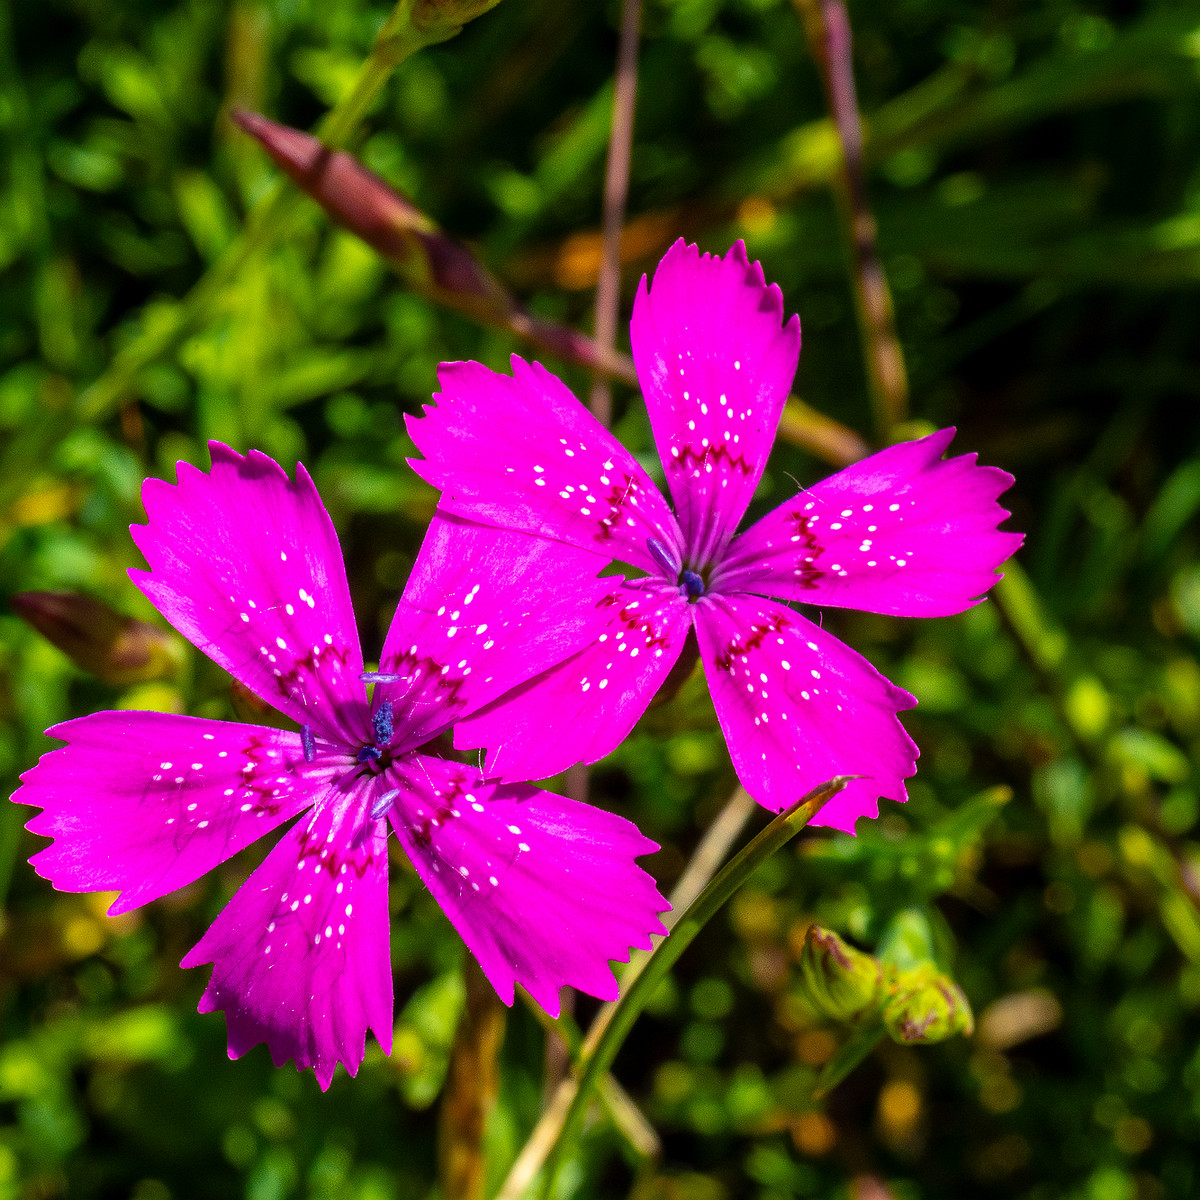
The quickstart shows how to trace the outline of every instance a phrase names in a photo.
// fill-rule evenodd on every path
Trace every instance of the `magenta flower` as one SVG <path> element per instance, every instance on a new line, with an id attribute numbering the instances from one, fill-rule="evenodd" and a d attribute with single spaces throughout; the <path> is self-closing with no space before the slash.
<path id="1" fill-rule="evenodd" d="M 562 657 L 595 620 L 594 607 L 610 586 L 589 576 L 593 554 L 440 517 L 431 526 L 386 639 L 382 658 L 388 669 L 368 703 L 347 581 L 334 528 L 303 466 L 293 483 L 276 463 L 256 451 L 244 457 L 214 442 L 210 475 L 180 463 L 178 487 L 152 479 L 142 493 L 150 524 L 131 530 L 152 569 L 130 575 L 173 625 L 242 683 L 302 726 L 300 732 L 148 712 L 101 712 L 50 729 L 67 742 L 26 773 L 15 800 L 43 808 L 27 828 L 56 840 L 31 860 L 39 873 L 67 891 L 120 890 L 110 913 L 124 912 L 186 885 L 268 832 L 300 814 L 181 965 L 215 965 L 199 1009 L 226 1011 L 231 1058 L 265 1040 L 277 1066 L 292 1057 L 327 1087 L 339 1061 L 354 1075 L 363 1056 L 367 1028 L 389 1050 L 393 1019 L 387 897 L 386 816 L 408 858 L 507 1004 L 518 982 L 553 1015 L 566 983 L 608 1000 L 618 993 L 608 963 L 664 931 L 656 915 L 669 907 L 633 859 L 657 848 L 626 820 L 526 785 L 503 786 L 481 780 L 477 771 L 420 748 L 461 717 Z"/>
<path id="2" fill-rule="evenodd" d="M 579 759 L 593 762 L 617 746 L 649 704 L 694 634 L 737 775 L 759 803 L 778 811 L 835 774 L 860 776 L 822 810 L 819 821 L 851 832 L 859 815 L 876 815 L 879 796 L 903 801 L 918 752 L 896 715 L 916 702 L 851 649 L 779 600 L 913 616 L 940 616 L 969 608 L 997 580 L 996 567 L 1021 545 L 1021 535 L 997 530 L 1006 513 L 996 501 L 1013 480 L 1001 470 L 976 466 L 974 455 L 943 460 L 953 429 L 881 451 L 787 501 L 739 535 L 736 530 L 761 478 L 798 359 L 801 332 L 796 317 L 782 325 L 782 297 L 738 244 L 722 259 L 678 242 L 667 252 L 649 289 L 643 278 L 630 324 L 634 358 L 675 508 L 674 512 L 634 457 L 547 370 L 514 358 L 512 378 L 471 362 L 443 366 L 436 406 L 409 428 L 424 458 L 413 467 L 442 493 L 442 511 L 489 526 L 552 538 L 565 556 L 583 551 L 640 568 L 645 578 L 615 580 L 601 604 L 609 619 L 600 634 L 584 636 L 574 655 L 457 725 L 457 744 L 489 747 L 488 772 L 515 779 L 543 779 Z M 554 573 L 565 582 L 576 569 L 565 557 Z"/>

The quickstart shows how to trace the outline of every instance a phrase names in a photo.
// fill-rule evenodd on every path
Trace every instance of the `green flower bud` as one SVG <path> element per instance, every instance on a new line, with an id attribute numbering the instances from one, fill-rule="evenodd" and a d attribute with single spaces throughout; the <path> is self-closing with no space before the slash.
<path id="1" fill-rule="evenodd" d="M 831 931 L 812 924 L 808 929 L 800 957 L 800 973 L 806 996 L 821 1014 L 837 1020 L 852 1020 L 877 1007 L 884 997 L 884 979 L 882 966 L 875 958 L 852 947 Z"/>
<path id="2" fill-rule="evenodd" d="M 14 612 L 73 661 L 79 667 L 107 683 L 121 686 L 176 677 L 182 662 L 182 647 L 178 640 L 148 623 L 120 614 L 98 599 L 72 592 L 26 592 L 14 595 L 10 601 Z"/>
<path id="3" fill-rule="evenodd" d="M 947 976 L 927 965 L 899 975 L 894 986 L 895 990 L 884 1006 L 883 1021 L 888 1033 L 894 1040 L 903 1044 L 926 1044 L 945 1040 L 957 1034 L 970 1035 L 974 1029 L 974 1018 L 969 1002 L 960 987 Z"/>

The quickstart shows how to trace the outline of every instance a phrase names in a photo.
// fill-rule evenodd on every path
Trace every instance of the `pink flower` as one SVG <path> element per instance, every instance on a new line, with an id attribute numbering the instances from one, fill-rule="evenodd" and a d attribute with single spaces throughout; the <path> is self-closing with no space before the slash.
<path id="1" fill-rule="evenodd" d="M 703 255 L 680 240 L 638 291 L 630 328 L 634 357 L 675 511 L 636 460 L 547 370 L 514 358 L 512 378 L 470 362 L 443 366 L 437 406 L 409 426 L 424 459 L 413 467 L 442 493 L 442 511 L 488 526 L 552 538 L 565 556 L 584 551 L 642 569 L 646 577 L 612 583 L 600 604 L 608 619 L 603 631 L 579 641 L 574 655 L 457 725 L 457 744 L 490 748 L 488 771 L 515 779 L 545 778 L 577 760 L 596 761 L 624 739 L 694 635 L 738 777 L 761 804 L 778 811 L 835 774 L 860 776 L 822 810 L 819 821 L 851 832 L 859 815 L 876 815 L 879 796 L 902 801 L 918 752 L 896 715 L 916 702 L 851 649 L 779 600 L 914 616 L 954 614 L 977 602 L 1023 538 L 997 529 L 1006 514 L 995 501 L 1013 480 L 1001 470 L 976 466 L 974 455 L 943 460 L 953 429 L 883 450 L 782 504 L 741 534 L 735 532 L 762 475 L 801 347 L 798 320 L 782 323 L 782 297 L 738 244 L 723 258 Z M 577 568 L 564 559 L 555 575 L 566 583 Z"/>
<path id="2" fill-rule="evenodd" d="M 502 786 L 420 748 L 452 723 L 536 671 L 558 662 L 594 620 L 593 607 L 610 586 L 589 576 L 593 554 L 438 517 L 429 531 L 384 645 L 390 672 L 368 703 L 345 570 L 333 525 L 303 467 L 293 483 L 274 461 L 254 451 L 245 458 L 214 442 L 210 475 L 180 463 L 178 487 L 152 479 L 142 494 L 150 523 L 131 530 L 152 570 L 130 574 L 170 623 L 247 687 L 301 725 L 301 732 L 149 712 L 101 712 L 50 729 L 67 743 L 27 772 L 15 800 L 43 808 L 27 828 L 56 840 L 31 860 L 39 873 L 67 891 L 120 890 L 111 913 L 127 911 L 190 883 L 264 834 L 298 816 L 182 964 L 215 964 L 199 1009 L 226 1011 L 231 1058 L 265 1040 L 277 1066 L 291 1057 L 327 1087 L 339 1061 L 354 1075 L 363 1056 L 367 1027 L 389 1049 L 393 1018 L 388 922 L 386 816 L 414 867 L 507 1004 L 518 982 L 553 1015 L 565 983 L 606 999 L 618 994 L 608 963 L 664 931 L 656 915 L 669 907 L 633 859 L 656 848 L 626 820 L 526 785 Z"/>

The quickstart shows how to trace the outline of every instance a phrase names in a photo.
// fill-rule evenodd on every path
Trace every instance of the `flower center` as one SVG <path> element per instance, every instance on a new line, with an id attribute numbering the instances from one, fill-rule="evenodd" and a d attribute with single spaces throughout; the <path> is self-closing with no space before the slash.
<path id="1" fill-rule="evenodd" d="M 381 749 L 386 747 L 392 739 L 394 731 L 394 718 L 392 701 L 384 699 L 373 716 L 372 722 L 376 745 Z"/>
<path id="2" fill-rule="evenodd" d="M 365 745 L 357 752 L 356 761 L 360 763 L 372 763 L 378 761 L 392 739 L 394 732 L 394 713 L 391 701 L 384 699 L 371 718 L 374 735 L 374 743 Z"/>
<path id="3" fill-rule="evenodd" d="M 669 579 L 682 588 L 690 603 L 694 603 L 705 594 L 707 586 L 703 575 L 688 568 L 683 568 L 667 545 L 657 538 L 651 537 L 647 539 L 647 549 L 651 557 Z"/>

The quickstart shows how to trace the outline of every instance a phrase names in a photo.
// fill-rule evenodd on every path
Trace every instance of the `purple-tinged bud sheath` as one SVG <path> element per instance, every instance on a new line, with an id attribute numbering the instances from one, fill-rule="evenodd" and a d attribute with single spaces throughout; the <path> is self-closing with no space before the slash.
<path id="1" fill-rule="evenodd" d="M 942 1041 L 958 1034 L 969 1036 L 974 1032 L 974 1017 L 967 997 L 956 983 L 930 964 L 900 974 L 895 983 L 895 990 L 883 1009 L 883 1022 L 888 1033 L 894 1040 L 903 1044 L 924 1044 Z"/>
<path id="2" fill-rule="evenodd" d="M 345 151 L 332 150 L 313 136 L 251 112 L 236 109 L 231 117 L 242 129 L 258 140 L 278 165 L 339 224 L 360 237 L 396 267 L 412 285 L 433 294 L 436 299 L 495 322 L 505 323 L 517 306 L 509 294 L 468 250 L 444 234 L 426 214 Z"/>
<path id="3" fill-rule="evenodd" d="M 567 326 L 530 314 L 468 249 L 443 232 L 432 219 L 347 152 L 331 149 L 311 135 L 277 123 L 257 113 L 235 110 L 231 119 L 260 142 L 279 166 L 338 224 L 357 235 L 385 257 L 410 286 L 436 302 L 456 309 L 481 322 L 505 328 L 522 338 L 572 361 L 636 384 L 637 377 L 629 357 L 600 347 L 591 339 Z M 445 0 L 444 10 L 458 9 L 460 22 L 466 9 L 482 10 L 482 1 Z M 443 36 L 452 36 L 458 26 L 444 26 Z M 423 31 L 426 44 L 442 39 Z"/>
<path id="4" fill-rule="evenodd" d="M 33 592 L 16 593 L 10 600 L 14 612 L 85 671 L 110 684 L 121 686 L 175 677 L 182 663 L 182 646 L 172 636 L 145 622 L 125 616 L 93 597 L 71 592 Z"/>
<path id="5" fill-rule="evenodd" d="M 806 997 L 822 1015 L 837 1020 L 854 1020 L 878 1008 L 885 996 L 883 967 L 877 959 L 849 945 L 835 933 L 812 924 L 808 929 L 800 957 L 800 973 Z"/>

